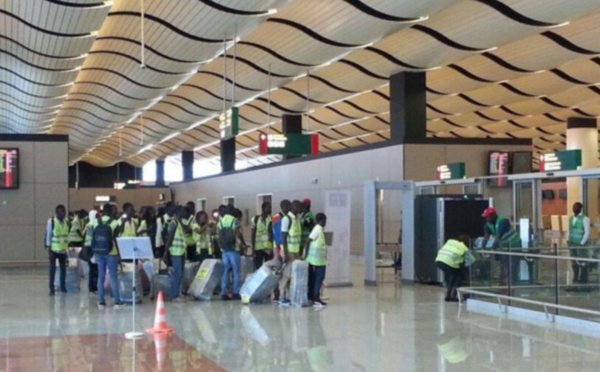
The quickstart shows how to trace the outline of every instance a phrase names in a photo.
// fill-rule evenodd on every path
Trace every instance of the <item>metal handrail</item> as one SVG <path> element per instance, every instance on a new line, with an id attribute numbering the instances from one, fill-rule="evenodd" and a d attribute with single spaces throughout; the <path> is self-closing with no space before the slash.
<path id="1" fill-rule="evenodd" d="M 558 260 L 576 261 L 583 262 L 589 262 L 600 263 L 600 259 L 596 259 L 575 257 L 554 255 L 548 255 L 532 253 L 526 253 L 508 252 L 502 251 L 482 250 L 474 251 L 483 254 L 481 255 L 491 254 L 511 256 L 515 256 L 527 258 L 544 258 Z"/>
<path id="2" fill-rule="evenodd" d="M 462 287 L 457 289 L 460 304 L 464 303 L 463 299 L 462 292 L 468 293 L 500 299 L 504 299 L 509 301 L 513 301 L 536 305 L 544 307 L 547 315 L 548 315 L 546 307 L 550 307 L 556 309 L 584 313 L 589 315 L 593 315 L 600 316 L 600 311 L 597 311 L 556 304 L 533 300 L 525 299 L 517 297 L 495 294 L 471 289 L 470 287 Z M 507 305 L 501 305 L 504 306 L 509 306 Z"/>

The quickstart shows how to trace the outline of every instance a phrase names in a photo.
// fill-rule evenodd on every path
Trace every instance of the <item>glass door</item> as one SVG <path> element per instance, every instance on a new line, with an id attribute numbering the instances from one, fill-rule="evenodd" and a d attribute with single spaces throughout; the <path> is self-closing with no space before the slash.
<path id="1" fill-rule="evenodd" d="M 518 231 L 520 220 L 526 218 L 530 221 L 529 222 L 530 229 L 537 227 L 540 213 L 539 210 L 541 207 L 541 195 L 539 195 L 538 180 L 524 180 L 522 181 L 514 181 L 513 188 L 513 214 L 512 219 L 513 225 Z"/>

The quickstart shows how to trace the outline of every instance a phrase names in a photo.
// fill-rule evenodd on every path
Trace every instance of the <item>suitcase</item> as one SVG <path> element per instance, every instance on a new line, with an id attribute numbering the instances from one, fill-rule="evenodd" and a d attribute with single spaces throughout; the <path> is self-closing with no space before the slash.
<path id="1" fill-rule="evenodd" d="M 78 271 L 80 278 L 84 279 L 87 283 L 89 276 L 89 263 L 86 261 L 79 259 L 78 260 Z"/>
<path id="2" fill-rule="evenodd" d="M 121 301 L 126 303 L 131 304 L 133 300 L 133 286 L 132 288 L 133 280 L 133 276 L 134 264 L 122 264 L 122 270 L 120 270 L 118 274 L 119 292 Z M 143 290 L 142 281 L 142 271 L 136 267 L 136 285 L 135 300 L 138 304 L 142 302 L 142 294 Z"/>
<path id="3" fill-rule="evenodd" d="M 158 269 L 153 276 L 151 282 L 151 297 L 153 300 L 158 297 L 158 292 L 162 290 L 164 299 L 171 299 L 171 295 L 172 277 L 168 270 L 169 269 L 161 269 L 162 261 L 158 261 Z"/>
<path id="4" fill-rule="evenodd" d="M 188 291 L 196 300 L 210 301 L 214 291 L 220 282 L 222 277 L 224 268 L 220 260 L 212 259 L 205 259 L 202 263 Z"/>
<path id="5" fill-rule="evenodd" d="M 242 303 L 247 304 L 251 302 L 262 302 L 269 299 L 271 294 L 277 286 L 279 278 L 272 267 L 265 264 L 254 273 L 249 275 L 246 279 L 240 291 L 240 295 L 242 298 Z"/>
<path id="6" fill-rule="evenodd" d="M 78 258 L 68 258 L 66 262 L 66 279 L 65 283 L 67 291 L 80 291 L 80 278 L 78 262 Z M 55 287 L 57 290 L 60 289 L 60 267 L 58 263 L 56 264 L 55 283 Z"/>
<path id="7" fill-rule="evenodd" d="M 190 287 L 200 268 L 200 262 L 186 262 L 184 266 L 183 276 L 182 283 L 182 292 L 186 295 Z"/>
<path id="8" fill-rule="evenodd" d="M 242 256 L 240 262 L 240 283 L 244 283 L 248 275 L 252 274 L 254 271 L 254 261 L 252 257 L 250 256 Z"/>
<path id="9" fill-rule="evenodd" d="M 152 294 L 152 282 L 154 275 L 158 274 L 159 261 L 161 261 L 157 259 L 147 260 L 142 263 L 142 274 L 143 272 L 142 280 L 142 284 L 144 288 L 144 295 Z"/>
<path id="10" fill-rule="evenodd" d="M 309 266 L 307 262 L 300 260 L 296 260 L 292 262 L 291 275 L 291 280 L 289 292 L 290 300 L 292 306 L 299 307 L 308 306 L 308 270 Z"/>

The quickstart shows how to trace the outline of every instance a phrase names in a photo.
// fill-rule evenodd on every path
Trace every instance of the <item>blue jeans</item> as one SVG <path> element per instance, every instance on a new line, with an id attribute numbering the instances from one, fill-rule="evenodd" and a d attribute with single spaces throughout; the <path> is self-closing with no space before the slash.
<path id="1" fill-rule="evenodd" d="M 171 291 L 171 299 L 175 299 L 179 297 L 181 292 L 181 286 L 182 282 L 184 265 L 185 261 L 185 256 L 172 256 L 171 254 L 171 258 L 173 270 L 173 275 L 171 283 L 172 284 Z"/>
<path id="2" fill-rule="evenodd" d="M 222 262 L 224 266 L 224 270 L 222 278 L 221 287 L 221 295 L 226 295 L 229 279 L 229 271 L 231 270 L 233 273 L 233 294 L 238 296 L 240 289 L 240 272 L 241 260 L 240 253 L 236 251 L 222 251 Z"/>
<path id="3" fill-rule="evenodd" d="M 95 256 L 98 267 L 98 299 L 99 303 L 105 303 L 105 292 L 104 283 L 107 269 L 108 267 L 110 285 L 114 303 L 119 304 L 121 301 L 119 291 L 117 270 L 119 257 L 116 255 L 102 255 L 96 254 Z"/>

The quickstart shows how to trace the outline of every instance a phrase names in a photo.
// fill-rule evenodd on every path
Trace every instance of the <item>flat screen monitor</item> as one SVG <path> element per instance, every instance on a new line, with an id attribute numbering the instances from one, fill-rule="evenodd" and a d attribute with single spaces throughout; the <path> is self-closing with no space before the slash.
<path id="1" fill-rule="evenodd" d="M 491 176 L 501 176 L 510 174 L 511 157 L 511 153 L 509 152 L 494 151 L 489 153 L 488 164 L 488 174 Z M 489 182 L 489 187 L 509 187 L 509 180 L 505 177 L 498 177 L 500 178 L 490 179 Z"/>
<path id="2" fill-rule="evenodd" d="M 555 199 L 555 195 L 553 190 L 542 190 L 542 199 L 545 200 L 551 200 Z"/>
<path id="3" fill-rule="evenodd" d="M 0 148 L 0 189 L 19 189 L 19 149 L 13 148 Z"/>

